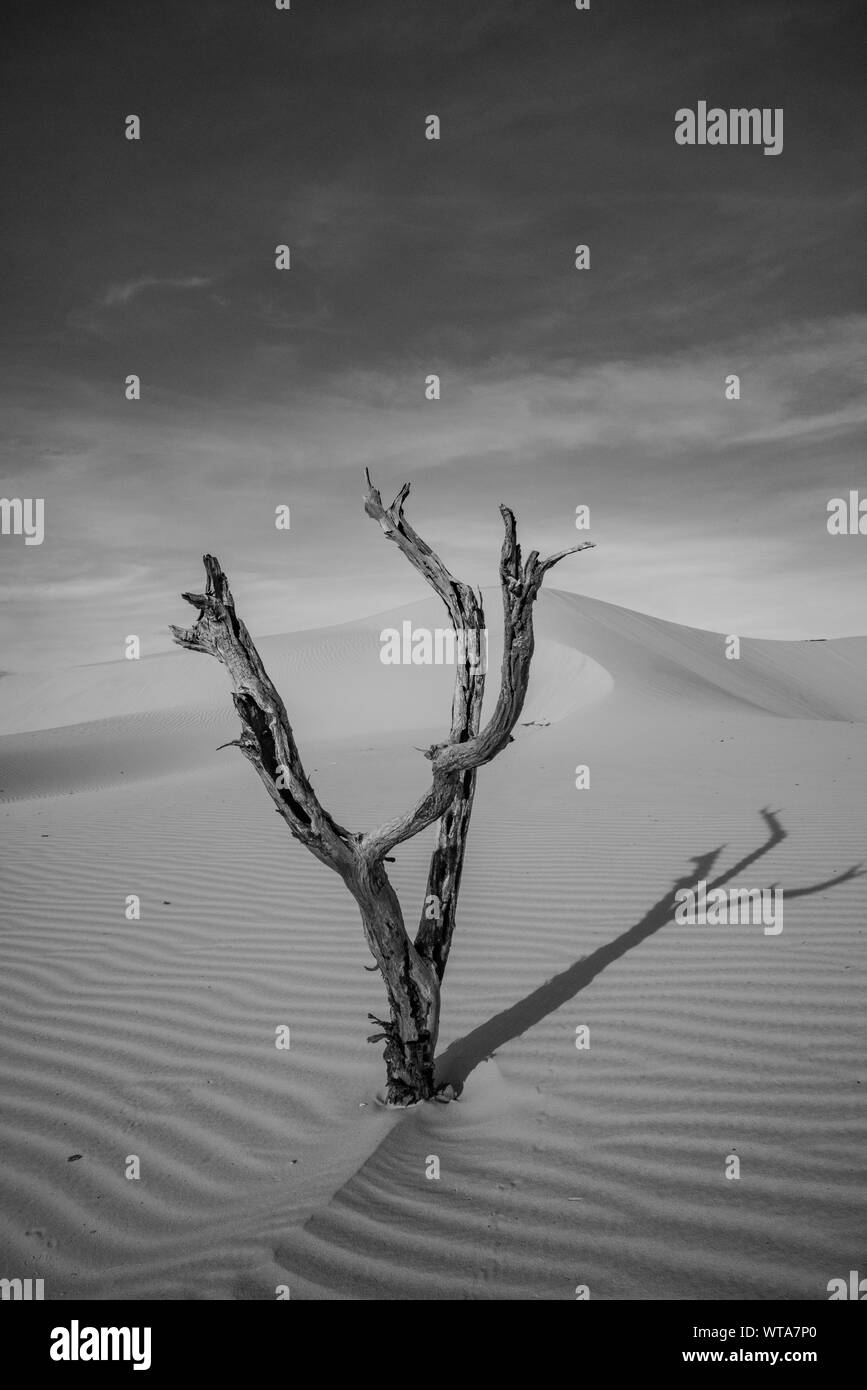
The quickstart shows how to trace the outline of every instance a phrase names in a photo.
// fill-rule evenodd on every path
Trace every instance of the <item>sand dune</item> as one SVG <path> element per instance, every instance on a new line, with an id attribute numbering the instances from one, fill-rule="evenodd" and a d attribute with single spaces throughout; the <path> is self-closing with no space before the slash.
<path id="1" fill-rule="evenodd" d="M 0 781 L 6 857 L 0 995 L 2 1271 L 46 1279 L 46 1297 L 269 1298 L 285 1283 L 295 1298 L 571 1298 L 580 1283 L 596 1298 L 826 1298 L 826 1282 L 863 1259 L 865 881 L 842 874 L 865 857 L 864 761 L 867 750 L 867 638 L 808 643 L 744 640 L 741 661 L 725 661 L 722 638 L 554 590 L 540 596 L 533 683 L 514 746 L 480 775 L 455 945 L 446 978 L 440 1064 L 467 1079 L 461 1102 L 393 1115 L 375 1104 L 383 1064 L 363 1038 L 382 1000 L 353 903 L 339 882 L 290 839 L 239 753 L 215 748 L 237 732 L 224 671 L 189 652 L 0 681 Z M 414 749 L 446 728 L 452 675 L 446 668 L 382 667 L 377 654 L 382 626 L 443 624 L 434 599 L 334 629 L 263 639 L 260 650 L 286 701 L 319 795 L 343 823 L 363 827 L 407 804 L 424 785 L 428 766 Z M 681 928 L 666 911 L 671 891 L 716 853 L 710 872 L 722 876 L 753 854 L 737 883 L 786 888 L 785 929 L 775 938 L 755 927 Z M 401 848 L 392 875 L 412 918 L 423 894 L 429 835 Z M 489 593 L 492 688 L 497 686 L 499 599 Z M 591 789 L 574 789 L 576 764 L 591 765 Z M 774 840 L 760 810 L 777 810 L 783 833 Z M 125 920 L 124 900 L 140 895 L 141 921 Z M 590 1026 L 590 1050 L 575 1050 L 576 1025 Z M 291 1026 L 290 1051 L 273 1046 L 279 1024 Z M 723 1176 L 729 1153 L 742 1160 L 738 1182 Z M 141 1179 L 123 1176 L 129 1154 L 141 1158 Z M 440 1158 L 440 1180 L 424 1176 L 429 1156 Z"/>
<path id="2" fill-rule="evenodd" d="M 722 661 L 725 636 L 678 625 L 582 596 L 547 589 L 541 594 L 536 615 L 537 644 L 527 719 L 547 708 L 549 718 L 558 719 L 609 691 L 615 679 L 643 696 L 655 693 L 669 698 L 737 700 L 782 716 L 867 720 L 867 644 L 862 637 L 801 642 L 743 639 L 740 661 Z M 433 629 L 445 625 L 440 601 L 430 598 L 336 627 L 257 639 L 264 661 L 279 689 L 290 692 L 295 723 L 315 737 L 441 725 L 451 688 L 451 673 L 446 667 L 385 666 L 378 659 L 381 631 L 410 622 Z M 0 736 L 163 712 L 174 720 L 182 710 L 195 710 L 196 723 L 226 722 L 226 676 L 215 663 L 177 650 L 141 659 L 84 666 L 42 675 L 6 675 L 0 682 Z M 496 672 L 502 651 L 499 590 L 484 590 L 490 635 L 490 669 Z M 346 681 L 352 681 L 352 701 L 348 706 Z M 489 682 L 488 701 L 495 697 L 494 681 Z"/>

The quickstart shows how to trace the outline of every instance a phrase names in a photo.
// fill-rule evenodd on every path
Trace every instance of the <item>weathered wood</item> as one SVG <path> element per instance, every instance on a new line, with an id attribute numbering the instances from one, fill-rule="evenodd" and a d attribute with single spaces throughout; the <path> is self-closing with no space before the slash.
<path id="1" fill-rule="evenodd" d="M 434 1062 L 439 1023 L 441 986 L 455 926 L 457 903 L 478 767 L 494 758 L 511 740 L 526 694 L 533 649 L 532 607 L 546 571 L 565 556 L 590 547 L 589 541 L 542 561 L 534 551 L 522 566 L 513 513 L 501 506 L 505 529 L 500 568 L 504 615 L 504 640 L 500 690 L 491 719 L 480 732 L 485 672 L 473 666 L 467 642 L 457 663 L 449 736 L 424 754 L 432 763 L 432 784 L 411 810 L 366 835 L 343 828 L 320 803 L 305 772 L 283 701 L 271 682 L 246 627 L 237 616 L 228 580 L 215 557 L 205 556 L 206 592 L 182 595 L 200 614 L 193 628 L 171 627 L 176 642 L 185 648 L 215 656 L 228 670 L 243 733 L 234 743 L 251 762 L 292 835 L 341 877 L 359 906 L 365 936 L 384 981 L 390 1009 L 388 1022 L 371 1017 L 381 1028 L 370 1040 L 384 1041 L 388 1102 L 400 1106 L 431 1098 L 435 1091 Z M 483 633 L 485 621 L 481 596 L 453 576 L 403 515 L 410 484 L 406 483 L 387 509 L 367 473 L 366 511 L 442 598 L 456 633 Z M 390 850 L 435 822 L 440 822 L 417 934 L 411 941 L 385 867 Z"/>
<path id="2" fill-rule="evenodd" d="M 448 806 L 440 817 L 437 842 L 432 857 L 414 945 L 421 955 L 433 962 L 439 981 L 443 978 L 455 925 L 459 890 L 476 782 L 476 771 L 473 767 L 456 780 Z M 434 551 L 422 539 L 404 516 L 404 505 L 411 486 L 405 482 L 391 506 L 385 509 L 366 469 L 368 487 L 364 510 L 378 521 L 387 537 L 398 545 L 404 555 L 441 597 L 456 633 L 475 633 L 478 645 L 485 641 L 485 618 L 481 594 L 477 597 L 470 586 L 454 578 Z M 449 743 L 462 743 L 478 734 L 485 684 L 485 664 L 479 669 L 468 660 L 472 647 L 467 640 L 462 649 L 463 658 L 456 665 Z"/>
<path id="3" fill-rule="evenodd" d="M 454 793 L 458 776 L 490 761 L 507 746 L 520 715 L 526 694 L 534 645 L 532 609 L 545 573 L 564 557 L 593 547 L 593 542 L 584 542 L 542 561 L 534 550 L 522 566 L 514 514 L 501 504 L 505 533 L 501 554 L 500 571 L 504 616 L 504 634 L 500 692 L 490 720 L 481 733 L 460 742 L 448 741 L 433 745 L 426 754 L 433 764 L 433 783 L 412 809 L 363 836 L 361 844 L 362 853 L 381 857 L 403 841 L 417 834 L 443 815 Z"/>
<path id="4" fill-rule="evenodd" d="M 242 723 L 242 734 L 236 745 L 252 764 L 291 832 L 318 858 L 344 877 L 355 869 L 355 851 L 353 835 L 337 823 L 321 805 L 305 773 L 283 701 L 271 681 L 244 623 L 237 616 L 228 580 L 215 556 L 203 556 L 206 573 L 205 594 L 184 593 L 182 597 L 200 612 L 193 628 L 170 627 L 176 642 L 187 649 L 212 655 L 226 667 L 233 685 L 233 700 Z"/>

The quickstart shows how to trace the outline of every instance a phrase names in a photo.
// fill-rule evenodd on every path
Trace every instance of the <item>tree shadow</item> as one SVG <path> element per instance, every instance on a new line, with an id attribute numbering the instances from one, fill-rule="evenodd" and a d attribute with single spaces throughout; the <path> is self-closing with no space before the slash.
<path id="1" fill-rule="evenodd" d="M 725 845 L 691 859 L 692 870 L 679 879 L 665 895 L 631 928 L 551 979 L 516 1004 L 494 1016 L 465 1036 L 449 1045 L 436 1062 L 437 1087 L 452 1086 L 457 1095 L 472 1070 L 498 1048 L 515 1039 L 574 997 L 594 980 L 605 968 L 650 937 L 674 917 L 677 890 L 695 886 L 697 880 L 708 879 Z M 779 822 L 778 813 L 764 808 L 760 813 L 768 829 L 767 840 L 707 885 L 709 892 L 728 883 L 784 840 L 788 833 Z M 834 877 L 810 886 L 785 890 L 785 899 L 817 893 L 865 873 L 859 864 Z"/>

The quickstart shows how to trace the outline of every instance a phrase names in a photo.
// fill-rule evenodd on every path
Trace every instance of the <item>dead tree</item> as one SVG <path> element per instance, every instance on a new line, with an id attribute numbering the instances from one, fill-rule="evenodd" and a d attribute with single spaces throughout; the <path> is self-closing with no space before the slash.
<path id="1" fill-rule="evenodd" d="M 500 561 L 504 630 L 500 691 L 489 721 L 480 729 L 485 676 L 472 657 L 478 646 L 467 640 L 459 647 L 449 736 L 425 751 L 432 766 L 432 783 L 413 807 L 370 832 L 355 833 L 338 824 L 319 801 L 304 770 L 284 703 L 267 674 L 247 628 L 237 615 L 226 575 L 215 557 L 205 555 L 206 585 L 204 594 L 182 594 L 200 614 L 193 628 L 171 627 L 180 646 L 216 657 L 228 670 L 243 731 L 234 745 L 250 760 L 293 837 L 341 877 L 359 906 L 365 937 L 385 983 L 390 1013 L 387 1021 L 368 1015 L 380 1028 L 368 1041 L 385 1041 L 388 1104 L 405 1105 L 432 1098 L 436 1091 L 434 1061 L 439 1023 L 441 985 L 451 944 L 477 770 L 508 745 L 524 704 L 534 646 L 532 608 L 546 572 L 562 558 L 592 546 L 587 541 L 542 561 L 534 550 L 523 563 L 512 511 L 500 505 L 505 531 Z M 485 621 L 481 596 L 453 576 L 405 518 L 404 507 L 410 484 L 404 484 L 391 506 L 385 507 L 368 474 L 364 508 L 444 601 L 456 634 L 476 634 L 480 644 Z M 436 822 L 440 823 L 415 940 L 410 937 L 385 866 L 396 847 Z"/>

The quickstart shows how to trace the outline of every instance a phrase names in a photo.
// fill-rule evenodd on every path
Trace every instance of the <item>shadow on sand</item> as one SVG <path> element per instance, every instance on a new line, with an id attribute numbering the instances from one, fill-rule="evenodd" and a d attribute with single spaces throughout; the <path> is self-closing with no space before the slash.
<path id="1" fill-rule="evenodd" d="M 497 1049 L 518 1037 L 574 997 L 587 986 L 609 965 L 646 940 L 674 918 L 677 890 L 694 887 L 697 880 L 708 879 L 725 845 L 690 860 L 693 867 L 635 924 L 616 938 L 555 976 L 516 1004 L 494 1016 L 464 1037 L 453 1042 L 436 1061 L 437 1086 L 451 1085 L 458 1094 L 470 1073 Z M 788 837 L 775 812 L 764 808 L 760 813 L 768 828 L 768 839 L 707 885 L 709 890 L 724 886 Z M 817 893 L 861 875 L 864 871 L 857 865 L 832 878 L 810 886 L 785 890 L 786 899 Z"/>

